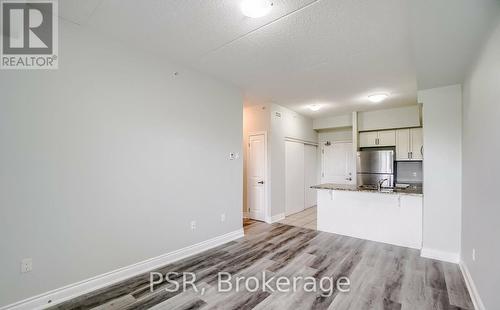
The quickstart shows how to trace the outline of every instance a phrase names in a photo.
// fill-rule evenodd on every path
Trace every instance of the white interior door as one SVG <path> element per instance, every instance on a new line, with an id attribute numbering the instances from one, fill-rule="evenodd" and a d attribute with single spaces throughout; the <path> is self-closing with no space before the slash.
<path id="1" fill-rule="evenodd" d="M 318 177 L 317 154 L 317 147 L 312 145 L 304 145 L 304 174 L 305 180 L 305 208 L 311 207 L 317 205 L 317 196 L 316 194 L 317 190 L 309 188 L 319 183 Z"/>
<path id="2" fill-rule="evenodd" d="M 356 182 L 354 172 L 354 166 L 352 142 L 334 142 L 330 145 L 322 145 L 322 164 L 321 183 L 350 184 L 355 184 Z"/>
<path id="3" fill-rule="evenodd" d="M 285 208 L 285 215 L 287 216 L 304 210 L 305 199 L 304 166 L 304 144 L 299 142 L 285 141 Z"/>
<path id="4" fill-rule="evenodd" d="M 258 134 L 256 135 L 250 135 L 248 139 L 249 143 L 248 146 L 247 169 L 247 199 L 249 217 L 256 220 L 265 221 L 266 213 L 266 150 L 267 152 L 266 138 L 264 134 Z"/>

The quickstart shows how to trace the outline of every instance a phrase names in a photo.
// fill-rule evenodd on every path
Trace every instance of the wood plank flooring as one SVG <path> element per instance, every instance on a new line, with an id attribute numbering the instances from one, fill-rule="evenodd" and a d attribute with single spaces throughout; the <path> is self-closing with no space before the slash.
<path id="1" fill-rule="evenodd" d="M 311 207 L 299 212 L 291 215 L 287 217 L 278 223 L 294 226 L 306 228 L 316 230 L 317 228 L 317 207 Z"/>
<path id="2" fill-rule="evenodd" d="M 184 291 L 168 292 L 164 289 L 173 285 L 165 283 L 156 286 L 152 293 L 149 284 L 149 273 L 138 276 L 52 307 L 51 309 L 152 309 L 160 310 L 173 309 L 342 309 L 416 309 L 474 309 L 458 265 L 421 258 L 416 250 L 322 232 L 278 223 L 273 225 L 252 221 L 245 221 L 245 237 L 161 268 L 157 272 L 195 272 L 198 292 L 191 288 Z M 297 291 L 281 292 L 276 291 L 243 289 L 237 292 L 217 292 L 217 272 L 226 271 L 235 276 L 275 277 L 282 276 L 291 277 L 295 276 L 312 277 L 318 282 L 325 276 L 337 279 L 343 275 L 350 279 L 350 292 L 335 290 L 328 296 L 321 292 L 307 292 L 299 283 Z"/>

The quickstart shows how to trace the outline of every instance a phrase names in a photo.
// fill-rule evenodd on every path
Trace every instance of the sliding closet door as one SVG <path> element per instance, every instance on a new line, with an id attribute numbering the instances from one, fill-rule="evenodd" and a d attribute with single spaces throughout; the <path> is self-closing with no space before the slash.
<path id="1" fill-rule="evenodd" d="M 304 188 L 305 188 L 304 177 L 304 144 L 290 141 L 285 141 L 285 192 L 286 190 L 285 199 L 285 213 L 287 216 L 304 210 L 304 197 L 305 193 Z"/>
<path id="2" fill-rule="evenodd" d="M 317 205 L 317 190 L 309 188 L 319 183 L 317 161 L 317 157 L 318 155 L 317 151 L 317 147 L 312 145 L 304 145 L 304 169 L 305 191 L 305 209 Z"/>

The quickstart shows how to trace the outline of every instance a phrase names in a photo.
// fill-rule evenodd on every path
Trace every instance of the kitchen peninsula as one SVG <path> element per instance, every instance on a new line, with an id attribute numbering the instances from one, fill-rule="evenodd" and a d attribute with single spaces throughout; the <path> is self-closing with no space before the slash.
<path id="1" fill-rule="evenodd" d="M 317 201 L 317 219 L 318 230 L 343 235 L 402 246 L 418 249 L 422 248 L 422 203 L 423 197 L 421 188 L 399 189 L 384 189 L 378 190 L 354 185 L 334 184 L 328 183 L 310 187 L 318 190 Z"/>

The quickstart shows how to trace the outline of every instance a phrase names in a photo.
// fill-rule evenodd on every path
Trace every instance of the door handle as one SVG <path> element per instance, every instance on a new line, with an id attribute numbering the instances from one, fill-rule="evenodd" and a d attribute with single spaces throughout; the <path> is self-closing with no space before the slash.
<path id="1" fill-rule="evenodd" d="M 259 184 L 264 184 L 264 181 L 258 181 L 260 182 L 256 182 Z"/>

